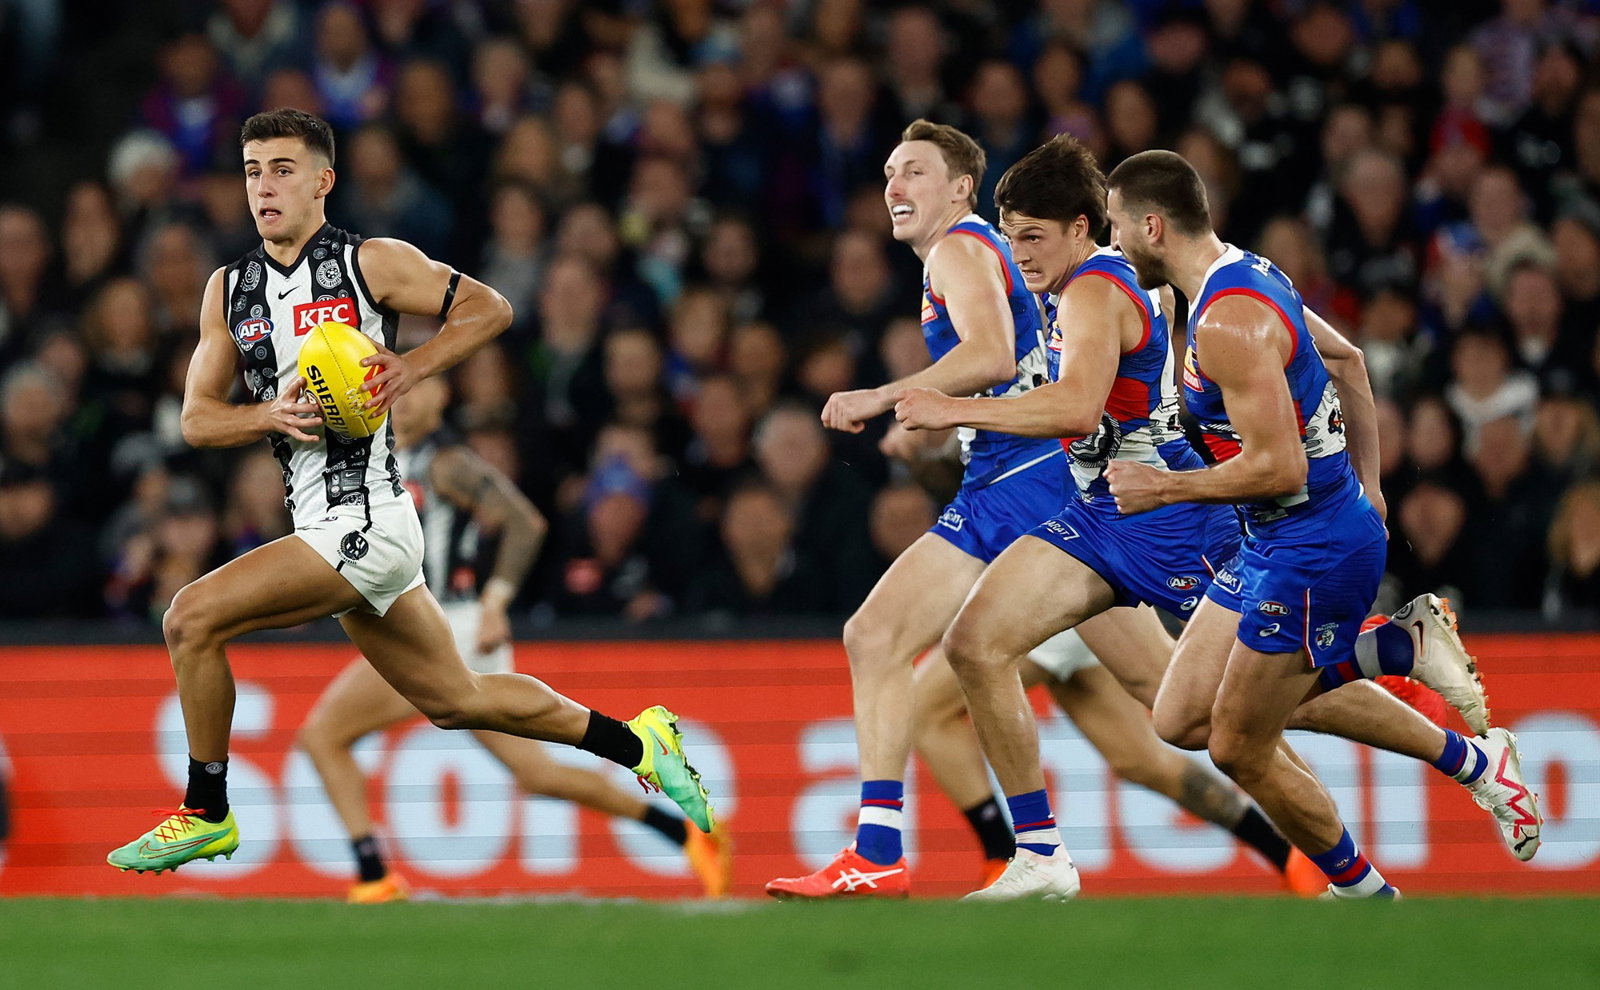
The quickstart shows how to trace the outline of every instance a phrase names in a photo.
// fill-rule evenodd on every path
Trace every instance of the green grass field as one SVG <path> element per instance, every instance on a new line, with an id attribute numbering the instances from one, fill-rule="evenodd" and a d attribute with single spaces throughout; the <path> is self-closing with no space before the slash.
<path id="1" fill-rule="evenodd" d="M 1539 899 L 1416 899 L 1393 904 L 1331 904 L 1270 899 L 1092 899 L 1064 905 L 1022 904 L 979 907 L 950 902 L 795 904 L 743 902 L 673 905 L 618 902 L 426 902 L 368 907 L 305 901 L 0 899 L 0 988 L 137 988 L 548 987 L 616 986 L 654 988 L 883 986 L 984 987 L 1028 977 L 1071 987 L 1338 987 L 1600 987 L 1600 899 Z"/>

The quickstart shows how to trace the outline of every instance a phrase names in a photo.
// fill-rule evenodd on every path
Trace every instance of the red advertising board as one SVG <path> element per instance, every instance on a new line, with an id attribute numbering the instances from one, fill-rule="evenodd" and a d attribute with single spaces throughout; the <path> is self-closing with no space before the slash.
<path id="1" fill-rule="evenodd" d="M 181 795 L 185 747 L 170 666 L 157 646 L 0 648 L 0 762 L 11 792 L 13 835 L 0 855 L 0 894 L 338 896 L 353 871 L 347 843 L 294 734 L 314 699 L 352 652 L 336 644 L 238 646 L 230 652 L 239 688 L 229 784 L 245 840 L 233 862 L 200 863 L 161 877 L 122 874 L 103 864 L 106 852 L 151 826 Z M 848 674 L 837 642 L 539 643 L 518 646 L 517 665 L 585 704 L 625 718 L 652 702 L 673 707 L 736 843 L 736 895 L 757 895 L 764 880 L 816 867 L 849 840 L 858 804 Z M 1471 636 L 1489 683 L 1496 721 L 1520 734 L 1528 783 L 1543 795 L 1544 846 L 1532 864 L 1517 863 L 1501 847 L 1492 824 L 1461 788 L 1424 765 L 1328 737 L 1300 736 L 1294 745 L 1328 783 L 1356 837 L 1389 877 L 1409 892 L 1600 892 L 1600 636 Z M 443 732 L 419 720 L 362 742 L 359 751 L 390 857 L 418 889 L 449 895 L 573 893 L 679 898 L 698 891 L 674 848 L 641 826 L 516 793 L 506 773 L 464 734 Z M 1040 698 L 1042 750 L 1066 839 L 1084 874 L 1084 895 L 1274 891 L 1275 878 L 1249 851 L 1155 795 L 1114 779 L 1090 747 Z M 956 895 L 972 887 L 982 863 L 964 822 L 919 768 L 908 782 L 909 851 L 918 895 Z M 556 756 L 598 766 L 589 755 L 554 746 Z"/>

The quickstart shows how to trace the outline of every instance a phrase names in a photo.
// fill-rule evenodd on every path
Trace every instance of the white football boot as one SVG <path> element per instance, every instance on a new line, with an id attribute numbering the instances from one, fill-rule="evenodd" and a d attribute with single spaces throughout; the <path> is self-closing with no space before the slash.
<path id="1" fill-rule="evenodd" d="M 1447 600 L 1429 593 L 1419 596 L 1396 611 L 1390 620 L 1408 631 L 1413 642 L 1415 657 L 1411 677 L 1438 692 L 1457 711 L 1474 734 L 1481 737 L 1488 731 L 1490 715 L 1485 693 L 1475 660 L 1466 650 L 1458 635 L 1456 617 Z"/>
<path id="2" fill-rule="evenodd" d="M 1488 756 L 1487 766 L 1477 781 L 1465 785 L 1478 805 L 1493 814 L 1505 845 L 1518 860 L 1529 861 L 1540 847 L 1540 830 L 1542 823 L 1537 796 L 1525 784 L 1520 765 L 1516 736 L 1505 728 L 1492 728 L 1485 736 L 1470 740 Z"/>
<path id="3" fill-rule="evenodd" d="M 1080 876 L 1065 848 L 1058 848 L 1054 855 L 1044 856 L 1026 849 L 1018 849 L 1001 875 L 991 885 L 966 895 L 962 901 L 993 902 L 1032 899 L 1051 901 L 1064 901 L 1074 898 L 1080 890 Z"/>

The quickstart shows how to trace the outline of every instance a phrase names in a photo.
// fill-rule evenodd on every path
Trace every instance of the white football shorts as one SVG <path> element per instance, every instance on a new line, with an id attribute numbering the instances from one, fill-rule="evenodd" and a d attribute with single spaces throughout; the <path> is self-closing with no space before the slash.
<path id="1" fill-rule="evenodd" d="M 304 526 L 297 526 L 294 533 L 340 573 L 366 599 L 368 610 L 382 617 L 401 595 L 422 585 L 423 531 L 410 497 L 383 503 L 368 510 L 361 506 L 339 506 Z"/>
<path id="2" fill-rule="evenodd" d="M 515 670 L 512 646 L 507 642 L 486 653 L 480 653 L 475 649 L 481 608 L 476 600 L 468 599 L 441 603 L 453 635 L 454 641 L 460 655 L 470 669 L 481 674 L 511 673 Z"/>
<path id="3" fill-rule="evenodd" d="M 1085 643 L 1075 629 L 1069 629 L 1055 635 L 1031 651 L 1026 658 L 1041 668 L 1056 682 L 1064 683 L 1080 670 L 1099 665 L 1098 659 Z"/>

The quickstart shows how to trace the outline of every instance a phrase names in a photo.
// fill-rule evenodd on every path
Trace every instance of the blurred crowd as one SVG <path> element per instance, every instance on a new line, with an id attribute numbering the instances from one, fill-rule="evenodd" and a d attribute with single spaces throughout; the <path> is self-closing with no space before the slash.
<path id="1" fill-rule="evenodd" d="M 921 267 L 889 234 L 880 167 L 903 125 L 919 115 L 963 126 L 988 152 L 982 213 L 1000 173 L 1048 135 L 1068 131 L 1091 145 L 1106 169 L 1145 147 L 1173 147 L 1200 169 L 1223 237 L 1275 259 L 1314 307 L 1364 346 L 1378 397 L 1392 544 L 1382 609 L 1433 589 L 1471 610 L 1541 610 L 1553 618 L 1600 606 L 1600 15 L 1594 2 L 1363 0 L 1065 0 L 888 4 L 858 0 L 268 0 L 70 5 L 58 0 L 0 0 L 0 147 L 0 583 L 0 618 L 108 616 L 151 622 L 186 581 L 289 530 L 278 470 L 264 444 L 236 451 L 188 450 L 177 423 L 207 275 L 258 244 L 244 197 L 236 134 L 244 116 L 288 104 L 329 118 L 340 140 L 330 221 L 367 236 L 397 236 L 499 289 L 516 307 L 512 329 L 452 373 L 452 425 L 477 451 L 517 480 L 552 521 L 551 540 L 519 606 L 532 616 L 737 616 L 849 612 L 897 553 L 935 520 L 937 500 L 876 449 L 883 421 L 858 436 L 824 433 L 816 414 L 828 393 L 902 376 L 927 363 L 917 320 Z M 402 329 L 412 344 L 435 327 L 416 320 Z"/>

